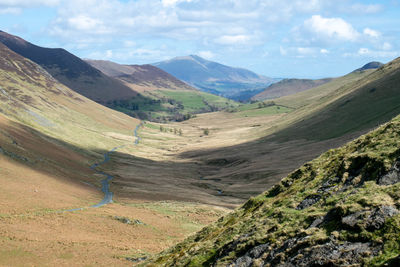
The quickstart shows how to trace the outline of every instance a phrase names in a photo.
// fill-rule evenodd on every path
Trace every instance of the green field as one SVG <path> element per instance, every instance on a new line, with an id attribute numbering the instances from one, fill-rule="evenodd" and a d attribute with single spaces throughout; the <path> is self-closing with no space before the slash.
<path id="1" fill-rule="evenodd" d="M 172 121 L 180 121 L 185 120 L 193 116 L 194 114 L 217 111 L 229 108 L 235 108 L 240 105 L 236 102 L 225 98 L 210 94 L 198 91 L 160 90 L 144 92 L 143 94 L 129 100 L 114 101 L 107 104 L 112 108 L 132 116 L 153 121 L 161 122 Z"/>

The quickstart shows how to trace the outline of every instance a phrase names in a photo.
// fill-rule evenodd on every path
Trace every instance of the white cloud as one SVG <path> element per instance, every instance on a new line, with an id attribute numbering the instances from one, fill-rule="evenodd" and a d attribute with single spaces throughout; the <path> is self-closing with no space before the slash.
<path id="1" fill-rule="evenodd" d="M 11 7 L 26 7 L 45 6 L 57 6 L 60 2 L 60 0 L 0 0 L 0 6 Z"/>
<path id="2" fill-rule="evenodd" d="M 386 59 L 393 59 L 399 56 L 400 56 L 400 52 L 398 51 L 393 51 L 375 50 L 364 47 L 360 47 L 357 52 L 353 53 L 344 53 L 343 56 L 346 57 L 351 57 L 355 58 L 359 57 L 372 58 L 380 60 L 385 58 Z"/>
<path id="3" fill-rule="evenodd" d="M 375 38 L 379 38 L 381 35 L 378 31 L 370 29 L 371 28 L 365 28 L 363 31 L 364 34 L 369 37 Z"/>
<path id="4" fill-rule="evenodd" d="M 128 47 L 128 48 L 136 46 L 136 42 L 134 41 L 129 40 L 125 40 L 123 43 L 124 47 Z"/>
<path id="5" fill-rule="evenodd" d="M 246 35 L 224 35 L 220 37 L 219 37 L 216 39 L 215 40 L 216 43 L 226 45 L 239 45 L 248 43 L 251 39 L 251 37 Z"/>
<path id="6" fill-rule="evenodd" d="M 211 59 L 215 57 L 215 54 L 213 52 L 209 51 L 201 51 L 197 53 L 200 57 L 202 57 L 206 59 Z"/>
<path id="7" fill-rule="evenodd" d="M 329 50 L 325 49 L 320 49 L 320 53 L 323 54 L 329 54 Z"/>
<path id="8" fill-rule="evenodd" d="M 15 7 L 11 7 L 1 8 L 0 6 L 0 14 L 11 14 L 16 15 L 21 13 L 23 9 Z"/>
<path id="9" fill-rule="evenodd" d="M 382 46 L 382 49 L 387 51 L 392 49 L 392 45 L 390 43 L 386 42 L 384 42 Z"/>
<path id="10" fill-rule="evenodd" d="M 358 4 L 354 4 L 349 7 L 347 7 L 347 12 L 351 12 L 360 14 L 361 13 L 368 14 L 377 13 L 383 10 L 383 6 L 379 4 L 364 4 L 356 3 Z"/>
<path id="11" fill-rule="evenodd" d="M 319 15 L 313 15 L 310 19 L 306 20 L 303 25 L 304 30 L 312 34 L 316 38 L 326 40 L 332 39 L 348 41 L 356 41 L 360 35 L 353 27 L 353 26 L 341 18 L 325 18 Z"/>
<path id="12" fill-rule="evenodd" d="M 358 54 L 361 55 L 366 55 L 371 53 L 369 49 L 367 48 L 361 48 L 358 50 Z"/>
<path id="13" fill-rule="evenodd" d="M 190 2 L 193 0 L 163 0 L 161 1 L 164 6 L 173 6 L 181 2 Z"/>
<path id="14" fill-rule="evenodd" d="M 79 16 L 69 18 L 67 21 L 69 25 L 73 28 L 77 30 L 88 31 L 94 30 L 101 26 L 102 26 L 102 22 L 99 20 L 89 17 L 85 15 L 77 15 Z"/>

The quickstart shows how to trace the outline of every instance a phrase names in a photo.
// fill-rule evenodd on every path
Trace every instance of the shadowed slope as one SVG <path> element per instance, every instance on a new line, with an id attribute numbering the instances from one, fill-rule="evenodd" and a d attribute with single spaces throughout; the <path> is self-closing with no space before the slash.
<path id="1" fill-rule="evenodd" d="M 284 96 L 290 95 L 316 87 L 329 82 L 333 79 L 327 78 L 325 79 L 314 80 L 306 79 L 285 79 L 281 81 L 271 85 L 263 91 L 252 97 L 252 100 L 263 100 L 272 99 Z"/>
<path id="2" fill-rule="evenodd" d="M 0 41 L 10 49 L 40 65 L 55 78 L 62 83 L 77 92 L 97 102 L 103 103 L 110 100 L 132 98 L 138 93 L 124 85 L 119 81 L 105 75 L 101 72 L 87 63 L 63 49 L 57 48 L 53 49 L 40 47 L 32 44 L 16 36 L 0 31 Z"/>

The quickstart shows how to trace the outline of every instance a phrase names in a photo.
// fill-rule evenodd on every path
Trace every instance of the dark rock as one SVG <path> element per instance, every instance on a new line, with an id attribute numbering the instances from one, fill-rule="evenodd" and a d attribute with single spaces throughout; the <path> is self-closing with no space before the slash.
<path id="1" fill-rule="evenodd" d="M 318 202 L 321 198 L 321 196 L 319 195 L 313 194 L 315 195 L 310 195 L 305 198 L 296 208 L 298 210 L 302 210 L 313 205 Z"/>
<path id="2" fill-rule="evenodd" d="M 391 206 L 383 206 L 378 208 L 377 208 L 371 212 L 366 221 L 366 226 L 367 230 L 372 231 L 381 229 L 384 225 L 386 218 L 391 217 L 399 213 L 399 211 L 395 208 Z"/>
<path id="3" fill-rule="evenodd" d="M 335 242 L 331 241 L 322 245 L 318 245 L 308 248 L 299 250 L 296 254 L 285 260 L 285 263 L 290 264 L 296 266 L 339 266 L 360 265 L 363 263 L 363 259 L 369 255 L 375 255 L 378 253 L 378 249 L 372 247 L 370 243 L 363 243 L 359 242 L 353 243 L 349 242 L 345 242 L 341 244 Z M 291 265 L 284 265 L 289 266 Z"/>
<path id="4" fill-rule="evenodd" d="M 324 219 L 324 217 L 320 217 L 316 219 L 311 223 L 312 224 L 308 227 L 310 228 L 317 227 L 323 223 Z"/>
<path id="5" fill-rule="evenodd" d="M 400 158 L 396 160 L 389 172 L 378 179 L 377 183 L 380 185 L 391 185 L 400 182 Z"/>
<path id="6" fill-rule="evenodd" d="M 391 259 L 384 263 L 383 266 L 393 267 L 397 267 L 400 266 L 400 256 L 398 256 L 396 257 Z"/>
<path id="7" fill-rule="evenodd" d="M 138 225 L 140 224 L 145 225 L 144 223 L 137 219 L 132 220 L 126 217 L 116 216 L 114 216 L 114 219 L 119 221 L 125 224 L 133 225 L 136 224 L 134 225 Z"/>
<path id="8" fill-rule="evenodd" d="M 252 265 L 253 259 L 250 257 L 246 255 L 245 256 L 239 257 L 232 266 L 235 267 L 250 267 Z"/>
<path id="9" fill-rule="evenodd" d="M 356 228 L 357 224 L 365 217 L 365 211 L 359 211 L 352 214 L 346 216 L 341 219 L 342 224 L 350 228 Z"/>
<path id="10" fill-rule="evenodd" d="M 319 193 L 327 193 L 331 191 L 337 187 L 337 185 L 334 185 L 340 182 L 340 178 L 336 177 L 332 179 L 330 179 L 322 184 L 322 186 L 316 191 Z"/>

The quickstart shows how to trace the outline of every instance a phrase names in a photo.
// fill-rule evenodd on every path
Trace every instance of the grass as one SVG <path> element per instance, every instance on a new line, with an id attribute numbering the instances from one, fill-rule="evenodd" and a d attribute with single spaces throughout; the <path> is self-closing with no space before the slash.
<path id="1" fill-rule="evenodd" d="M 125 113 L 129 115 L 156 121 L 177 120 L 181 120 L 190 118 L 189 114 L 195 114 L 219 110 L 231 107 L 236 107 L 238 103 L 221 97 L 199 91 L 186 90 L 155 90 L 153 91 L 147 91 L 140 95 L 130 100 L 116 101 L 109 103 L 109 106 L 117 110 Z"/>
<path id="2" fill-rule="evenodd" d="M 296 238 L 307 237 L 301 246 L 295 246 L 284 248 L 280 254 L 280 260 L 284 262 L 297 253 L 301 253 L 301 247 L 312 247 L 329 242 L 363 242 L 367 240 L 373 244 L 379 244 L 383 242 L 382 253 L 372 254 L 360 260 L 368 265 L 375 266 L 384 264 L 400 254 L 400 240 L 397 236 L 400 232 L 400 213 L 387 220 L 382 230 L 371 230 L 361 223 L 354 229 L 343 226 L 340 218 L 359 211 L 368 213 L 375 208 L 388 205 L 395 207 L 400 205 L 399 183 L 393 185 L 383 186 L 378 185 L 376 181 L 382 174 L 370 171 L 382 168 L 383 174 L 390 169 L 393 163 L 400 155 L 399 149 L 400 131 L 400 116 L 389 123 L 343 147 L 329 151 L 290 174 L 271 190 L 249 200 L 240 208 L 222 218 L 215 223 L 203 229 L 195 235 L 188 238 L 183 242 L 161 254 L 153 260 L 153 265 L 174 266 L 172 265 L 201 266 L 212 264 L 219 266 L 229 265 L 238 257 L 259 244 L 269 243 L 271 250 L 281 248 L 289 238 Z M 310 207 L 300 210 L 296 209 L 297 205 L 306 197 L 313 194 L 318 194 L 318 189 L 329 180 L 334 187 L 332 191 L 322 194 L 322 199 Z M 332 217 L 331 221 L 316 228 L 308 229 L 309 225 L 320 216 L 324 216 L 332 210 L 337 210 L 336 217 Z M 358 177 L 349 178 L 349 173 L 353 173 Z M 365 159 L 362 164 L 358 163 L 360 157 Z M 351 178 L 352 183 L 345 182 Z"/>
<path id="3" fill-rule="evenodd" d="M 251 109 L 240 112 L 237 113 L 237 116 L 244 117 L 253 117 L 271 115 L 280 114 L 284 113 L 288 113 L 292 111 L 292 110 L 293 109 L 282 106 L 274 105 L 276 106 L 268 106 L 270 107 Z"/>

